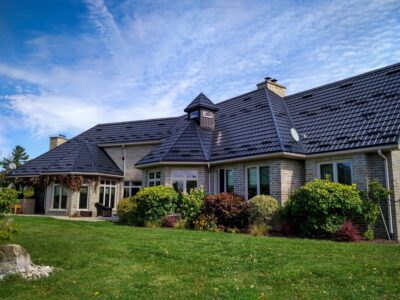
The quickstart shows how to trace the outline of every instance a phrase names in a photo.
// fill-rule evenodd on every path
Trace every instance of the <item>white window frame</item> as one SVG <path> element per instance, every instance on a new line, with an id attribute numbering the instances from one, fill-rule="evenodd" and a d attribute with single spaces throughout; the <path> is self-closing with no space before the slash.
<path id="1" fill-rule="evenodd" d="M 220 171 L 223 170 L 224 170 L 224 192 L 227 192 L 227 171 L 232 171 L 233 177 L 234 182 L 235 180 L 235 176 L 234 169 L 232 168 L 221 168 L 216 170 L 216 181 L 217 193 L 220 193 Z M 235 190 L 235 186 L 233 192 L 233 194 Z"/>
<path id="2" fill-rule="evenodd" d="M 123 195 L 125 198 L 125 189 L 128 189 L 129 192 L 127 193 L 129 194 L 128 197 L 132 197 L 132 188 L 138 188 L 139 190 L 141 189 L 143 184 L 142 181 L 140 181 L 142 183 L 139 185 L 134 184 L 134 182 L 139 182 L 139 181 L 138 181 L 127 180 L 123 182 L 124 186 L 123 185 L 124 190 Z M 129 185 L 125 185 L 125 183 L 126 183 L 129 182 Z"/>
<path id="3" fill-rule="evenodd" d="M 348 163 L 350 164 L 351 174 L 351 181 L 350 185 L 353 184 L 354 180 L 352 179 L 354 178 L 353 173 L 353 166 L 351 161 L 347 160 L 344 160 L 340 161 L 329 161 L 319 162 L 317 165 L 317 175 L 318 179 L 322 179 L 321 176 L 321 165 L 327 165 L 332 164 L 333 168 L 333 176 L 332 180 L 333 182 L 338 183 L 338 179 L 337 164 L 344 163 Z"/>
<path id="4" fill-rule="evenodd" d="M 51 209 L 49 210 L 56 211 L 66 211 L 68 206 L 68 189 L 59 184 L 54 184 L 52 188 L 52 196 Z M 59 204 L 59 208 L 54 208 L 54 191 L 56 186 L 58 186 L 60 187 Z M 63 189 L 67 189 L 67 199 L 66 208 L 61 208 L 62 193 Z"/>
<path id="5" fill-rule="evenodd" d="M 147 186 L 150 186 L 150 183 L 152 182 L 155 184 L 152 186 L 157 186 L 157 182 L 159 183 L 158 185 L 161 185 L 161 179 L 162 175 L 160 170 L 155 170 L 157 171 L 149 171 L 147 177 L 148 181 L 147 182 Z M 152 179 L 150 178 L 150 174 L 153 173 L 154 173 L 154 178 Z M 156 178 L 156 174 L 159 173 L 160 173 L 160 178 Z"/>
<path id="6" fill-rule="evenodd" d="M 98 202 L 105 206 L 106 190 L 107 187 L 111 188 L 110 189 L 110 195 L 109 202 L 110 206 L 112 209 L 116 209 L 117 208 L 118 200 L 117 202 L 118 196 L 118 182 L 114 179 L 102 179 L 100 180 L 105 182 L 104 183 L 100 183 L 99 188 L 99 199 L 97 200 L 100 200 L 100 191 L 102 186 L 104 188 L 103 197 L 102 201 L 100 201 Z M 114 197 L 115 195 L 114 202 L 114 207 L 111 206 L 111 192 L 112 188 L 115 188 L 115 192 Z M 115 184 L 113 185 L 112 183 L 114 180 Z M 108 181 L 111 183 L 107 184 L 107 182 Z"/>
<path id="7" fill-rule="evenodd" d="M 270 172 L 271 168 L 270 165 L 264 164 L 260 164 L 262 165 L 250 165 L 246 166 L 245 173 L 246 171 L 245 178 L 245 197 L 248 201 L 249 200 L 248 195 L 248 170 L 252 168 L 256 168 L 257 182 L 257 195 L 260 195 L 260 188 L 261 190 L 260 181 L 260 168 L 263 167 L 268 167 L 269 169 L 269 192 L 271 195 L 271 183 Z"/>
<path id="8" fill-rule="evenodd" d="M 173 187 L 173 182 L 176 180 L 183 181 L 183 193 L 187 193 L 187 181 L 195 181 L 197 182 L 196 186 L 199 187 L 199 174 L 198 170 L 194 169 L 175 169 L 171 170 L 171 182 Z M 188 171 L 192 171 L 196 172 L 196 178 L 180 177 L 174 177 L 172 172 L 181 171 L 184 172 Z"/>
<path id="9" fill-rule="evenodd" d="M 90 189 L 88 184 L 84 184 L 80 187 L 82 188 L 83 187 L 87 187 L 87 207 L 85 209 L 81 209 L 79 206 L 80 202 L 80 195 L 81 197 L 80 188 L 78 192 L 79 193 L 77 201 L 77 210 L 80 211 L 88 211 L 89 209 L 89 201 Z"/>

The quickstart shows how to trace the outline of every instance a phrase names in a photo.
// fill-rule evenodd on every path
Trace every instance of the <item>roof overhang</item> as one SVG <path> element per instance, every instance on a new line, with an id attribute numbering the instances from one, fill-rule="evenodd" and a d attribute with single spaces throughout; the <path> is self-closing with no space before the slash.
<path id="1" fill-rule="evenodd" d="M 351 149 L 347 150 L 335 151 L 319 153 L 311 154 L 307 155 L 307 158 L 314 158 L 330 156 L 337 155 L 342 155 L 356 153 L 364 152 L 369 153 L 375 152 L 379 150 L 395 150 L 400 149 L 400 145 L 398 144 L 392 144 L 388 145 L 376 146 L 364 148 Z"/>
<path id="2" fill-rule="evenodd" d="M 14 178 L 29 178 L 43 176 L 65 175 L 71 175 L 90 176 L 98 176 L 105 177 L 122 178 L 125 176 L 121 175 L 115 175 L 103 173 L 94 173 L 76 172 L 64 172 L 60 173 L 42 173 L 39 175 L 19 175 L 21 176 L 15 175 L 10 175 L 5 177 Z"/>
<path id="3" fill-rule="evenodd" d="M 135 167 L 139 169 L 151 167 L 156 166 L 163 166 L 178 165 L 180 166 L 185 165 L 205 166 L 209 165 L 209 162 L 204 162 L 186 161 L 160 161 L 162 162 L 157 162 L 140 165 L 135 165 Z"/>
<path id="4" fill-rule="evenodd" d="M 106 148 L 107 147 L 111 147 L 120 146 L 118 147 L 125 146 L 131 146 L 148 145 L 154 145 L 159 144 L 163 141 L 161 140 L 154 140 L 152 141 L 132 142 L 119 143 L 115 143 L 99 144 L 97 145 L 100 147 Z"/>

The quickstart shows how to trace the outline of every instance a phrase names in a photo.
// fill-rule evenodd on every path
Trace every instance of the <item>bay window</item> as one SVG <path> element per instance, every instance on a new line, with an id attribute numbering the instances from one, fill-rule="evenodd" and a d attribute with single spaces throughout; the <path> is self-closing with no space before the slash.
<path id="1" fill-rule="evenodd" d="M 232 193 L 234 192 L 234 177 L 233 170 L 231 169 L 220 169 L 217 171 L 218 177 L 218 189 L 219 193 L 225 192 Z"/>
<path id="2" fill-rule="evenodd" d="M 334 182 L 351 185 L 352 183 L 352 167 L 351 162 L 331 162 L 329 163 L 323 163 L 319 164 L 319 170 L 318 168 L 319 176 L 317 176 L 321 179 L 326 179 L 330 180 Z"/>
<path id="3" fill-rule="evenodd" d="M 252 167 L 247 167 L 247 198 L 250 199 L 255 196 L 260 194 L 265 195 L 269 195 L 270 193 L 269 170 L 269 166 L 256 166 Z"/>
<path id="4" fill-rule="evenodd" d="M 140 190 L 142 186 L 142 182 L 140 181 L 125 181 L 124 184 L 124 198 L 132 197 L 136 195 L 136 193 Z"/>
<path id="5" fill-rule="evenodd" d="M 68 189 L 58 184 L 55 184 L 53 190 L 53 209 L 60 210 L 65 210 L 67 206 Z"/>
<path id="6" fill-rule="evenodd" d="M 112 180 L 101 180 L 100 185 L 100 191 L 99 202 L 105 206 L 106 207 L 108 207 L 115 208 L 116 190 L 116 181 Z"/>
<path id="7" fill-rule="evenodd" d="M 148 173 L 148 186 L 157 186 L 161 185 L 161 172 L 159 171 L 153 171 Z"/>
<path id="8" fill-rule="evenodd" d="M 197 170 L 174 170 L 171 172 L 171 176 L 174 189 L 179 192 L 183 192 L 188 193 L 192 189 L 197 188 L 198 184 L 198 174 Z"/>

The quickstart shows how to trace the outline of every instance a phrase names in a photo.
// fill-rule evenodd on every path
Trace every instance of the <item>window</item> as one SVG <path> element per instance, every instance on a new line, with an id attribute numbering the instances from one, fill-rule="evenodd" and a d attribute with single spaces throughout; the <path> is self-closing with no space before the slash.
<path id="1" fill-rule="evenodd" d="M 269 195 L 270 194 L 269 171 L 269 167 L 267 166 L 256 166 L 254 167 L 249 167 L 247 170 L 247 198 L 250 199 L 255 196 L 261 194 L 265 195 Z"/>
<path id="2" fill-rule="evenodd" d="M 195 170 L 174 170 L 171 172 L 171 176 L 173 184 L 174 189 L 179 192 L 188 192 L 192 189 L 197 187 L 198 179 L 198 172 Z"/>
<path id="3" fill-rule="evenodd" d="M 142 186 L 142 182 L 140 181 L 125 181 L 124 184 L 124 198 L 131 197 L 132 197 L 140 190 Z"/>
<path id="4" fill-rule="evenodd" d="M 88 190 L 89 192 L 88 186 L 82 186 L 80 189 L 79 200 L 78 209 L 81 210 L 87 210 L 88 208 Z"/>
<path id="5" fill-rule="evenodd" d="M 68 189 L 59 185 L 60 184 L 56 184 L 55 186 L 54 184 L 53 197 L 53 209 L 64 210 L 66 209 L 67 203 Z"/>
<path id="6" fill-rule="evenodd" d="M 190 113 L 190 119 L 200 118 L 199 117 L 199 111 L 194 111 Z"/>
<path id="7" fill-rule="evenodd" d="M 159 171 L 155 171 L 157 172 L 149 172 L 148 175 L 148 186 L 157 186 L 161 185 L 161 172 Z"/>
<path id="8" fill-rule="evenodd" d="M 351 185 L 352 183 L 352 167 L 351 162 L 335 162 L 331 163 L 324 163 L 319 165 L 319 178 L 322 179 L 326 179 L 331 180 L 334 182 Z"/>
<path id="9" fill-rule="evenodd" d="M 225 192 L 232 193 L 234 192 L 234 179 L 233 170 L 231 169 L 220 169 L 216 172 L 218 172 L 218 187 L 219 193 Z"/>
<path id="10" fill-rule="evenodd" d="M 108 207 L 115 208 L 116 190 L 116 181 L 112 180 L 101 180 L 100 185 L 100 191 L 99 202 L 105 206 L 106 207 Z"/>

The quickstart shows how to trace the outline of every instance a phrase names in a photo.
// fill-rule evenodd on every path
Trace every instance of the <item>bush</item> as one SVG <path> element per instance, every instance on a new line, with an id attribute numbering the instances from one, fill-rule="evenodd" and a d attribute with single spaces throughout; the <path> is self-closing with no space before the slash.
<path id="1" fill-rule="evenodd" d="M 18 193 L 15 189 L 7 188 L 0 188 L 0 244 L 11 239 L 13 233 L 16 233 L 18 230 L 17 225 L 13 224 L 11 220 L 4 219 L 4 214 L 10 212 L 11 206 L 12 206 L 18 203 Z"/>
<path id="2" fill-rule="evenodd" d="M 242 229 L 248 227 L 248 203 L 241 197 L 237 195 L 233 194 L 225 193 L 213 195 L 208 195 L 205 200 L 201 208 L 202 214 L 209 218 L 215 218 L 218 227 L 225 229 L 230 228 L 235 228 Z"/>
<path id="3" fill-rule="evenodd" d="M 22 190 L 22 194 L 24 199 L 33 199 L 34 195 L 34 188 L 31 186 L 25 186 Z"/>
<path id="4" fill-rule="evenodd" d="M 150 223 L 159 222 L 162 217 L 175 212 L 177 207 L 178 198 L 179 194 L 171 187 L 167 186 L 156 186 L 154 187 L 146 187 L 141 190 L 135 195 L 133 199 L 136 206 L 134 210 L 133 218 L 134 224 L 139 225 L 143 225 L 146 223 Z"/>
<path id="5" fill-rule="evenodd" d="M 268 227 L 266 223 L 254 223 L 250 228 L 249 233 L 254 236 L 264 236 L 268 235 Z"/>
<path id="6" fill-rule="evenodd" d="M 331 236 L 340 230 L 343 224 L 348 219 L 352 219 L 362 213 L 362 201 L 359 192 L 354 185 L 346 185 L 332 182 L 328 180 L 314 180 L 301 187 L 292 194 L 284 207 L 282 215 L 285 220 L 295 232 L 301 235 L 311 237 Z"/>
<path id="7" fill-rule="evenodd" d="M 180 218 L 176 215 L 168 215 L 170 216 L 165 216 L 161 218 L 161 225 L 162 227 L 175 228 L 176 225 L 179 219 Z"/>
<path id="8" fill-rule="evenodd" d="M 250 199 L 249 204 L 249 220 L 251 224 L 264 224 L 262 223 L 268 224 L 273 216 L 277 214 L 279 210 L 280 206 L 276 199 L 270 196 L 264 195 L 259 195 Z"/>
<path id="9" fill-rule="evenodd" d="M 344 241 L 359 241 L 360 239 L 360 235 L 358 231 L 355 227 L 352 222 L 348 220 L 342 226 L 340 230 L 336 234 L 339 240 Z"/>
<path id="10" fill-rule="evenodd" d="M 212 215 L 208 215 L 200 214 L 194 221 L 194 228 L 195 230 L 208 231 L 214 231 L 212 232 L 221 231 L 218 229 L 216 217 Z"/>
<path id="11" fill-rule="evenodd" d="M 135 200 L 131 197 L 129 198 L 125 198 L 119 201 L 117 208 L 117 214 L 119 218 L 119 222 L 124 223 L 129 225 L 133 225 L 134 223 L 134 219 L 136 211 L 136 204 Z"/>
<path id="12" fill-rule="evenodd" d="M 364 195 L 363 213 L 364 219 L 367 223 L 368 228 L 366 232 L 364 233 L 364 237 L 368 240 L 374 240 L 374 228 L 380 213 L 380 207 L 379 209 L 380 202 L 385 201 L 391 192 L 385 188 L 382 184 L 375 180 L 371 180 L 368 185 L 368 193 Z"/>
<path id="13" fill-rule="evenodd" d="M 201 207 L 204 201 L 205 197 L 204 188 L 197 188 L 192 190 L 188 193 L 182 193 L 179 200 L 178 205 L 177 212 L 181 214 L 182 219 L 187 219 L 188 224 L 192 224 L 195 218 L 199 215 Z"/>

